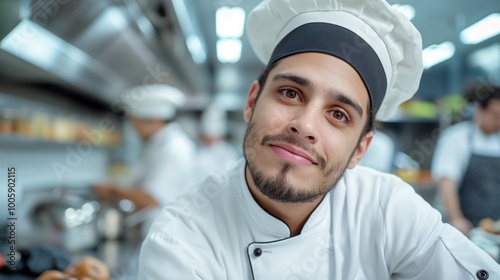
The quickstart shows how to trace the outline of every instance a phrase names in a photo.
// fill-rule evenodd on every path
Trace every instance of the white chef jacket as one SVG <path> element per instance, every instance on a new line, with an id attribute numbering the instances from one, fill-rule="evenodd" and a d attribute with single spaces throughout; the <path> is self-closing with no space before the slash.
<path id="1" fill-rule="evenodd" d="M 487 272 L 490 279 L 500 279 L 500 266 L 453 227 L 442 223 L 440 214 L 414 192 L 413 188 L 397 177 L 360 166 L 347 171 L 334 190 L 327 195 L 311 215 L 298 236 L 290 237 L 290 231 L 286 224 L 263 210 L 254 200 L 245 182 L 245 161 L 241 160 L 228 173 L 218 176 L 211 176 L 164 209 L 153 225 L 142 246 L 139 267 L 139 280 L 164 279 L 273 279 L 332 279 L 347 280 L 372 279 L 376 280 L 389 279 L 487 279 L 476 276 Z"/>
<path id="2" fill-rule="evenodd" d="M 236 162 L 240 157 L 234 146 L 225 141 L 220 141 L 211 145 L 204 145 L 199 149 L 197 157 L 197 175 L 200 179 L 200 180 L 205 178 L 209 175 L 213 173 L 217 173 L 224 172 L 230 166 Z"/>
<path id="3" fill-rule="evenodd" d="M 373 138 L 368 149 L 359 164 L 365 166 L 370 167 L 383 172 L 391 172 L 393 165 L 396 149 L 394 142 L 389 136 L 381 131 L 376 130 Z"/>
<path id="4" fill-rule="evenodd" d="M 493 133 L 488 135 L 481 131 L 473 121 L 466 121 L 451 126 L 444 130 L 437 143 L 432 161 L 431 171 L 433 177 L 436 181 L 446 177 L 456 182 L 459 187 L 468 165 L 470 157 L 472 152 L 479 155 L 500 157 L 500 132 Z"/>
<path id="5" fill-rule="evenodd" d="M 147 142 L 139 161 L 134 170 L 132 176 L 133 185 L 140 186 L 149 194 L 161 205 L 165 205 L 172 200 L 184 192 L 190 186 L 194 183 L 193 175 L 194 171 L 196 151 L 196 147 L 194 143 L 181 128 L 179 124 L 174 122 L 167 125 L 152 136 Z"/>

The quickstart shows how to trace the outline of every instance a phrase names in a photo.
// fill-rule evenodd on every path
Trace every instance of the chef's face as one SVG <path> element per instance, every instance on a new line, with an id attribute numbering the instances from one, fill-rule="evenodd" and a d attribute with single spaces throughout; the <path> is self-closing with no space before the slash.
<path id="1" fill-rule="evenodd" d="M 141 139 L 141 140 L 146 141 L 150 139 L 154 134 L 164 126 L 166 122 L 162 120 L 154 119 L 143 119 L 132 116 L 130 118 L 130 122 L 137 134 Z"/>
<path id="2" fill-rule="evenodd" d="M 365 152 L 373 136 L 372 132 L 365 133 L 366 124 L 368 119 L 369 97 L 363 82 L 356 71 L 344 61 L 329 55 L 317 53 L 302 53 L 282 59 L 270 72 L 262 88 L 257 81 L 251 85 L 244 111 L 244 119 L 249 123 L 244 142 L 244 153 L 252 179 L 258 189 L 269 198 L 283 202 L 308 202 L 321 197 L 333 188 L 346 169 L 355 167 Z"/>
<path id="3" fill-rule="evenodd" d="M 495 133 L 500 131 L 500 99 L 491 99 L 488 104 L 485 108 L 478 107 L 477 109 L 476 120 L 480 128 L 487 134 Z"/>

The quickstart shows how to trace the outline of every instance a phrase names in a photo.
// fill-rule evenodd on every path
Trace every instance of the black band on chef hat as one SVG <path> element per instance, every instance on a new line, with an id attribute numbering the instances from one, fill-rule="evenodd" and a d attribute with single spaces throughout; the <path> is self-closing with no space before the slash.
<path id="1" fill-rule="evenodd" d="M 275 48 L 272 54 L 268 65 L 288 56 L 295 54 L 307 52 L 317 52 L 329 54 L 339 58 L 351 65 L 358 73 L 362 79 L 368 92 L 374 113 L 378 111 L 386 93 L 387 86 L 387 82 L 384 69 L 379 58 L 374 50 L 359 36 L 355 33 L 343 27 L 329 23 L 317 22 L 302 25 L 293 30 L 284 37 Z"/>

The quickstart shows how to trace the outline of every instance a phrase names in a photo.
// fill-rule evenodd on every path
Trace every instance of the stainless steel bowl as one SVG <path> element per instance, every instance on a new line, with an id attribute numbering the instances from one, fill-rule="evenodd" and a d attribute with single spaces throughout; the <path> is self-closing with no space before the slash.
<path id="1" fill-rule="evenodd" d="M 56 246 L 61 247 L 69 251 L 76 251 L 91 248 L 97 246 L 98 241 L 97 224 L 97 218 L 100 204 L 89 196 L 68 188 L 54 190 L 53 200 L 41 202 L 33 208 L 31 215 L 34 224 L 37 230 L 37 234 L 36 238 L 40 239 L 43 243 Z"/>

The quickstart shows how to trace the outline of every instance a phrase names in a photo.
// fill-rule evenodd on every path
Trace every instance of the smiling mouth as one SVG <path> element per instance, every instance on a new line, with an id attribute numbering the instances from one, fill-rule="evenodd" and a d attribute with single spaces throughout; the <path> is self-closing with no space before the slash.
<path id="1" fill-rule="evenodd" d="M 292 146 L 281 144 L 271 144 L 270 146 L 274 153 L 281 159 L 296 165 L 307 166 L 313 165 L 317 165 L 317 161 L 314 161 L 312 157 L 306 153 Z"/>

